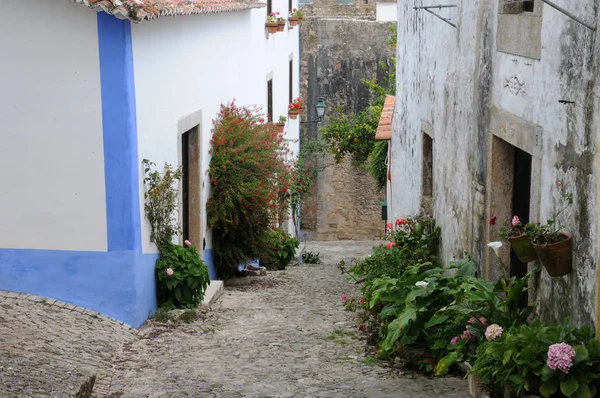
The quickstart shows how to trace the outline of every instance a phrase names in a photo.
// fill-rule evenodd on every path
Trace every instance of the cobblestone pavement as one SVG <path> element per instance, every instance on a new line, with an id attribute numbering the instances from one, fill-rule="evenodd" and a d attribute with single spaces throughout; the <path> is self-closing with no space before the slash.
<path id="1" fill-rule="evenodd" d="M 140 329 L 140 338 L 126 343 L 123 352 L 117 359 L 111 387 L 113 397 L 367 397 L 433 397 L 464 398 L 469 396 L 467 382 L 458 378 L 435 379 L 405 374 L 382 366 L 365 354 L 365 340 L 357 334 L 357 324 L 352 314 L 343 310 L 340 299 L 343 294 L 350 295 L 357 287 L 348 283 L 335 266 L 341 257 L 362 256 L 369 253 L 373 242 L 336 242 L 332 243 L 309 243 L 307 250 L 321 252 L 325 257 L 325 265 L 302 265 L 271 273 L 267 276 L 254 277 L 251 284 L 227 288 L 222 298 L 193 323 L 173 325 L 150 322 Z"/>
<path id="2" fill-rule="evenodd" d="M 137 331 L 123 324 L 92 311 L 61 302 L 31 295 L 0 291 L 0 398 L 57 397 L 74 397 L 87 382 L 88 390 L 94 375 L 96 379 L 95 390 L 108 392 L 110 384 L 111 369 L 116 355 L 126 342 L 130 342 L 136 339 Z"/>

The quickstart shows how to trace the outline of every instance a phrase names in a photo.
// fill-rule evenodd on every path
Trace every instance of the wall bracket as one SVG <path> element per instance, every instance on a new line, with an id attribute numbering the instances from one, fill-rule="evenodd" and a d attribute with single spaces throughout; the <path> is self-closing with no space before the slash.
<path id="1" fill-rule="evenodd" d="M 412 7 L 416 10 L 421 10 L 421 9 L 426 11 L 450 25 L 455 28 L 457 28 L 456 24 L 455 24 L 448 19 L 443 17 L 435 12 L 431 11 L 432 8 L 442 9 L 443 8 L 454 8 L 459 7 L 456 5 L 438 5 L 434 6 L 420 6 Z"/>
<path id="2" fill-rule="evenodd" d="M 596 27 L 584 21 L 570 12 L 549 0 L 540 0 L 543 2 L 557 10 L 570 18 L 583 25 L 589 29 L 593 31 L 596 31 Z"/>

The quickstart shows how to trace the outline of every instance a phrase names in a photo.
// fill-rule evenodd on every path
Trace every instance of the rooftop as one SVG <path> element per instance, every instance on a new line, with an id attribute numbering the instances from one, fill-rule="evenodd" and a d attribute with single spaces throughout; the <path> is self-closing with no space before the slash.
<path id="1" fill-rule="evenodd" d="M 387 95 L 382 111 L 379 123 L 377 130 L 375 140 L 390 140 L 392 133 L 392 121 L 396 98 L 395 96 L 391 96 Z"/>
<path id="2" fill-rule="evenodd" d="M 145 20 L 149 20 L 169 16 L 176 16 L 236 11 L 263 7 L 267 4 L 262 3 L 257 0 L 70 0 L 73 2 L 85 5 L 90 8 L 97 11 L 103 11 L 120 19 L 128 19 L 136 23 Z"/>

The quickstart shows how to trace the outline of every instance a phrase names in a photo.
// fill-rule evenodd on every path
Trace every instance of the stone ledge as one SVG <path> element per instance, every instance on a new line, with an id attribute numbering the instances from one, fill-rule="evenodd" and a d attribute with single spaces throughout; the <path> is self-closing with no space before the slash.
<path id="1" fill-rule="evenodd" d="M 223 294 L 224 288 L 224 281 L 212 280 L 207 288 L 205 292 L 204 297 L 201 303 L 203 305 L 209 306 L 213 303 Z"/>

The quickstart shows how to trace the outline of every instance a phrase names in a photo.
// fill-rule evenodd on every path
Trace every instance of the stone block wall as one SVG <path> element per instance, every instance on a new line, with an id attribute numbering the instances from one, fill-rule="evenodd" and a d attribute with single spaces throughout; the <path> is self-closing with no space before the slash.
<path id="1" fill-rule="evenodd" d="M 368 88 L 361 81 L 366 78 L 383 78 L 384 72 L 381 63 L 391 65 L 393 50 L 386 44 L 390 36 L 389 30 L 393 22 L 374 22 L 374 4 L 357 4 L 353 6 L 341 6 L 336 2 L 327 1 L 303 6 L 302 11 L 306 14 L 301 30 L 301 96 L 306 100 L 306 110 L 301 131 L 307 139 L 318 139 L 320 129 L 327 123 L 328 116 L 334 115 L 339 105 L 346 112 L 359 112 L 369 104 L 370 96 Z M 331 156 L 318 160 L 320 166 L 325 168 L 312 189 L 313 195 L 304 202 L 302 208 L 302 229 L 310 231 L 314 238 L 321 240 L 354 239 L 369 239 L 382 235 L 385 223 L 381 220 L 380 200 L 384 200 L 384 193 L 377 192 L 374 180 L 367 171 L 353 168 L 349 159 L 340 164 L 335 164 Z M 323 96 L 328 106 L 327 114 L 323 122 L 317 123 L 314 106 L 319 96 Z"/>

